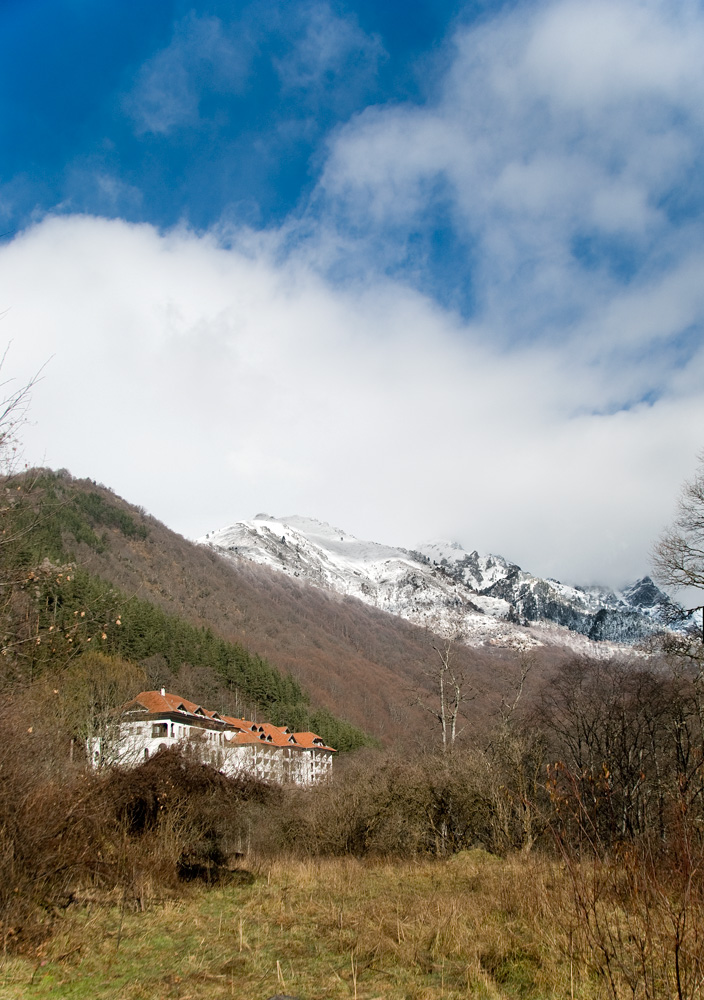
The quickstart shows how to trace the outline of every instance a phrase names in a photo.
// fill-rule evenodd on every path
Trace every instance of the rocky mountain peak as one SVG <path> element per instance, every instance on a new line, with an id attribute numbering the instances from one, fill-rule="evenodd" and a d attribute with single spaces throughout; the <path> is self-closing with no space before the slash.
<path id="1" fill-rule="evenodd" d="M 325 522 L 299 515 L 278 519 L 262 513 L 249 521 L 238 521 L 199 540 L 228 558 L 250 560 L 318 586 L 356 599 L 436 631 L 460 636 L 468 643 L 526 647 L 547 642 L 571 645 L 593 642 L 633 643 L 662 628 L 661 611 L 668 599 L 647 576 L 620 592 L 598 587 L 581 588 L 534 576 L 500 555 L 467 552 L 457 541 L 430 540 L 412 550 L 361 540 Z"/>

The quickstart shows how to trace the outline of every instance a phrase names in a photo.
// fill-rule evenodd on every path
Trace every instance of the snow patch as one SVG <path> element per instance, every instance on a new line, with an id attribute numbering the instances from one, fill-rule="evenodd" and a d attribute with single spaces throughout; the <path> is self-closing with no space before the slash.
<path id="1" fill-rule="evenodd" d="M 260 513 L 250 520 L 239 521 L 196 540 L 228 558 L 249 560 L 328 590 L 356 598 L 367 604 L 442 634 L 452 634 L 472 645 L 488 644 L 526 648 L 537 645 L 559 644 L 582 650 L 626 648 L 624 642 L 634 642 L 660 627 L 658 617 L 665 596 L 647 577 L 619 593 L 600 587 L 581 588 L 535 577 L 499 555 L 468 552 L 458 543 L 440 540 L 424 542 L 413 551 L 360 539 L 325 522 L 296 514 L 281 519 Z"/>

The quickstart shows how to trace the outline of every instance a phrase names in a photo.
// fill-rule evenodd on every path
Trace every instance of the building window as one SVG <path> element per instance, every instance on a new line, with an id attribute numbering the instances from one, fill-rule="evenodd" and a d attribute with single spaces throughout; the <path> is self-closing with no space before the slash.
<path id="1" fill-rule="evenodd" d="M 164 737 L 168 735 L 168 723 L 153 723 L 151 730 L 151 738 L 159 738 Z"/>

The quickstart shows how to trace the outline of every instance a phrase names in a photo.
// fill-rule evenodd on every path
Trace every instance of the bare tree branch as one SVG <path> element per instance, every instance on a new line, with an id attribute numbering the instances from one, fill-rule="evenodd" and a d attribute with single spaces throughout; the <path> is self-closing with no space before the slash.
<path id="1" fill-rule="evenodd" d="M 700 466 L 693 479 L 684 483 L 678 504 L 677 515 L 671 527 L 664 533 L 654 549 L 653 560 L 656 577 L 661 583 L 678 588 L 692 588 L 704 590 L 704 451 L 699 457 Z M 702 604 L 683 609 L 685 617 L 702 610 Z M 704 642 L 704 613 L 702 619 L 702 642 Z"/>
<path id="2" fill-rule="evenodd" d="M 0 390 L 3 394 L 0 404 L 0 475 L 9 476 L 15 469 L 18 457 L 19 442 L 18 435 L 20 429 L 26 422 L 33 389 L 41 379 L 47 361 L 35 374 L 23 385 L 13 389 L 14 379 L 10 378 L 0 382 Z M 0 373 L 5 368 L 10 345 L 3 351 L 0 361 Z"/>

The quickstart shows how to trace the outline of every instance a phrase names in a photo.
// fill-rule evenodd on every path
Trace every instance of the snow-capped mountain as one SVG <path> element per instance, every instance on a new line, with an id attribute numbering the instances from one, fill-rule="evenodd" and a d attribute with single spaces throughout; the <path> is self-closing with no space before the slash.
<path id="1" fill-rule="evenodd" d="M 661 628 L 661 612 L 668 599 L 647 576 L 621 592 L 605 588 L 568 586 L 554 580 L 535 577 L 500 556 L 468 553 L 457 543 L 429 542 L 413 551 L 358 539 L 340 529 L 308 517 L 293 516 L 280 519 L 263 514 L 207 534 L 198 540 L 228 558 L 251 560 L 325 589 L 354 597 L 377 608 L 440 632 L 453 634 L 467 642 L 517 646 L 584 640 L 632 643 Z"/>

